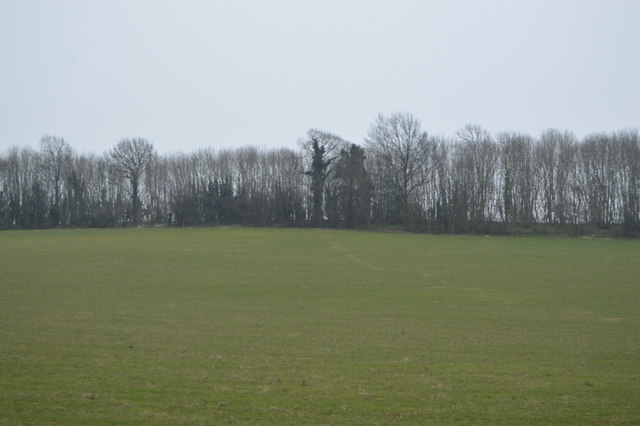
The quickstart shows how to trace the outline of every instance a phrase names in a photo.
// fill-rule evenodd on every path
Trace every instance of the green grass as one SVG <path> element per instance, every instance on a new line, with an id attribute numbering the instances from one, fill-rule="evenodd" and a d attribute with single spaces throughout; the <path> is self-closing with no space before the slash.
<path id="1" fill-rule="evenodd" d="M 0 424 L 86 423 L 273 424 L 506 423 L 640 423 L 640 241 L 568 238 L 437 236 L 396 233 L 274 229 L 161 229 L 24 231 L 0 233 Z"/>

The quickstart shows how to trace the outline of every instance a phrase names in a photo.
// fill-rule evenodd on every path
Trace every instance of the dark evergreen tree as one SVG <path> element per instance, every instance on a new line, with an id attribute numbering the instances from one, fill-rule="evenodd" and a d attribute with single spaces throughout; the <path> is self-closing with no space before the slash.
<path id="1" fill-rule="evenodd" d="M 311 160 L 310 169 L 304 173 L 311 178 L 311 193 L 312 197 L 311 214 L 310 220 L 313 227 L 318 227 L 322 226 L 324 214 L 324 196 L 325 182 L 331 171 L 330 166 L 337 156 L 340 150 L 346 143 L 343 139 L 335 135 L 317 130 L 313 129 L 308 132 L 308 139 L 303 143 L 303 147 L 311 154 Z"/>
<path id="2" fill-rule="evenodd" d="M 341 151 L 339 159 L 336 165 L 335 174 L 337 186 L 336 197 L 337 207 L 343 226 L 350 228 L 357 228 L 365 226 L 369 224 L 371 213 L 372 182 L 365 165 L 365 150 L 352 143 L 349 148 Z"/>

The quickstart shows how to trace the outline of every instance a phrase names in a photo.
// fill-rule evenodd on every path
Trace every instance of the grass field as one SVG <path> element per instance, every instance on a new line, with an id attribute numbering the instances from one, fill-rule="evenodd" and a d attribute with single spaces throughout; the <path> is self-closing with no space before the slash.
<path id="1" fill-rule="evenodd" d="M 456 423 L 640 423 L 640 240 L 440 236 L 389 233 L 280 229 L 150 229 L 21 231 L 0 233 L 0 425 L 58 423 L 323 424 Z"/>

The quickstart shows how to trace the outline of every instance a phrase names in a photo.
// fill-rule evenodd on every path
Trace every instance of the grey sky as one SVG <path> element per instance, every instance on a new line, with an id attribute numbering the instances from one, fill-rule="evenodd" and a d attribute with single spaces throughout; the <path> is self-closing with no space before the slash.
<path id="1" fill-rule="evenodd" d="M 378 112 L 413 112 L 430 134 L 450 135 L 469 122 L 478 123 L 494 133 L 509 129 L 536 134 L 548 127 L 573 130 L 580 136 L 593 132 L 640 126 L 640 0 L 487 0 L 421 1 L 399 0 L 246 1 L 70 0 L 0 0 L 0 150 L 13 145 L 35 147 L 44 132 L 63 136 L 78 151 L 104 152 L 120 138 L 142 136 L 152 141 L 160 152 L 189 152 L 208 145 L 217 148 L 250 145 L 269 147 L 293 146 L 310 126 L 334 133 L 359 144 Z"/>

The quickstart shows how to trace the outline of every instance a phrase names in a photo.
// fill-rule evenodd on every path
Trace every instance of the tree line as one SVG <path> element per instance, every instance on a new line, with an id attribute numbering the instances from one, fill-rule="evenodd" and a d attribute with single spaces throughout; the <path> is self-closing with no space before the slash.
<path id="1" fill-rule="evenodd" d="M 508 233 L 515 229 L 539 226 L 580 229 L 585 226 L 604 229 L 615 227 L 628 236 L 640 235 L 640 139 L 636 129 L 589 135 L 580 140 L 572 133 L 549 129 L 537 137 L 511 131 L 492 135 L 477 124 L 467 125 L 452 137 L 429 136 L 417 118 L 407 113 L 379 114 L 373 122 L 362 145 L 352 144 L 329 132 L 312 129 L 299 142 L 299 149 L 261 149 L 254 147 L 221 150 L 205 149 L 190 153 L 158 155 L 151 142 L 141 138 L 124 138 L 103 154 L 79 154 L 60 136 L 45 135 L 36 149 L 13 147 L 0 154 L 0 229 L 34 229 L 58 227 L 114 227 L 148 224 L 164 224 L 182 226 L 217 225 L 359 228 L 398 227 L 417 232 L 474 233 Z"/>

